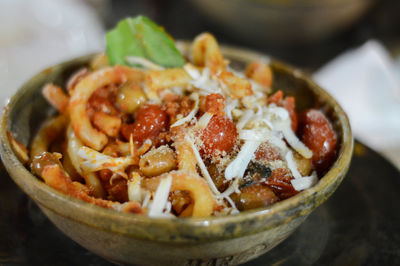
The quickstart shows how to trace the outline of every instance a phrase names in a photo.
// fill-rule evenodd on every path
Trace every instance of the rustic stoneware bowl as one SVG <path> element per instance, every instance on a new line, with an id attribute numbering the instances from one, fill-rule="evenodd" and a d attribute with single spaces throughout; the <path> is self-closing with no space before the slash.
<path id="1" fill-rule="evenodd" d="M 13 180 L 33 199 L 52 222 L 64 233 L 87 249 L 113 262 L 122 264 L 173 265 L 216 265 L 237 264 L 245 262 L 263 254 L 285 239 L 304 221 L 311 211 L 324 202 L 337 188 L 347 172 L 351 159 L 353 140 L 348 120 L 344 112 L 334 99 L 300 71 L 276 61 L 272 61 L 275 83 L 274 88 L 284 89 L 287 94 L 296 96 L 299 110 L 314 106 L 323 109 L 332 121 L 337 132 L 340 146 L 337 160 L 327 174 L 323 176 L 317 185 L 290 198 L 267 208 L 251 210 L 233 216 L 215 217 L 196 219 L 157 219 L 139 215 L 120 213 L 95 206 L 65 195 L 48 186 L 32 174 L 16 157 L 7 138 L 7 131 L 11 131 L 20 142 L 28 144 L 43 119 L 54 112 L 41 95 L 41 87 L 48 82 L 63 84 L 72 72 L 83 66 L 87 65 L 92 56 L 84 56 L 49 68 L 35 76 L 22 86 L 5 107 L 2 119 L 0 135 L 1 144 L 0 149 L 3 162 Z M 266 56 L 241 49 L 222 47 L 223 54 L 232 61 L 232 68 L 241 69 L 248 62 L 256 60 L 269 60 Z M 180 47 L 185 53 L 188 49 L 188 43 L 180 43 Z"/>

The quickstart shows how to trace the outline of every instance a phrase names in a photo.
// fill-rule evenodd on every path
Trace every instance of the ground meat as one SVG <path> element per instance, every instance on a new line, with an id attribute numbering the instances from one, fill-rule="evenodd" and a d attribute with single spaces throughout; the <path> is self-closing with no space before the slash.
<path id="1" fill-rule="evenodd" d="M 96 90 L 91 96 L 88 101 L 87 108 L 87 112 L 90 119 L 92 119 L 94 115 L 95 112 L 103 112 L 109 115 L 118 115 L 119 113 L 118 109 L 114 106 L 115 100 L 116 100 L 117 90 L 118 90 L 116 86 L 105 86 L 107 87 L 102 87 Z"/>
<path id="2" fill-rule="evenodd" d="M 202 111 L 210 113 L 214 115 L 224 116 L 225 114 L 224 107 L 225 109 L 225 98 L 220 94 L 210 94 L 205 97 L 203 105 L 201 109 L 202 109 Z"/>
<path id="3" fill-rule="evenodd" d="M 165 103 L 163 106 L 170 119 L 170 123 L 172 124 L 176 122 L 179 118 L 182 118 L 188 115 L 192 110 L 194 106 L 194 101 L 187 96 L 180 97 L 179 95 L 173 94 L 167 96 L 163 99 Z"/>
<path id="4" fill-rule="evenodd" d="M 127 181 L 123 178 L 116 178 L 111 181 L 110 183 L 109 181 L 102 182 L 105 189 L 107 193 L 107 199 L 113 201 L 124 202 L 129 201 L 127 189 Z"/>

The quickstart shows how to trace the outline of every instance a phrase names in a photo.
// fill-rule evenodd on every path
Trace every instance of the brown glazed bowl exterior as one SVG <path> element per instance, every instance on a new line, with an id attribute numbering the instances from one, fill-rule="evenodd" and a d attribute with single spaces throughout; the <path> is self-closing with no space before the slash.
<path id="1" fill-rule="evenodd" d="M 323 109 L 333 123 L 338 135 L 340 148 L 337 159 L 328 173 L 313 187 L 285 200 L 265 208 L 252 210 L 229 216 L 202 218 L 174 219 L 152 218 L 140 215 L 121 213 L 89 204 L 63 194 L 48 186 L 30 172 L 16 157 L 7 138 L 7 131 L 11 131 L 20 142 L 28 144 L 43 119 L 55 112 L 47 103 L 41 95 L 41 87 L 46 83 L 64 84 L 71 73 L 81 67 L 87 65 L 92 55 L 65 62 L 47 69 L 35 76 L 22 86 L 10 100 L 4 111 L 1 123 L 0 137 L 1 143 L 0 149 L 3 162 L 11 177 L 27 195 L 33 199 L 47 216 L 58 228 L 75 241 L 92 252 L 111 261 L 122 264 L 157 265 L 223 265 L 243 263 L 265 253 L 289 236 L 306 218 L 310 212 L 329 198 L 342 181 L 349 167 L 353 146 L 353 139 L 347 116 L 335 100 L 308 77 L 298 70 L 276 61 L 272 61 L 275 81 L 274 88 L 282 88 L 287 94 L 297 96 L 297 105 L 300 111 L 308 107 L 317 107 Z M 231 67 L 242 70 L 246 63 L 257 60 L 269 60 L 266 56 L 250 51 L 222 46 L 221 50 L 231 61 Z M 189 43 L 180 43 L 180 48 L 186 53 L 189 48 Z"/>

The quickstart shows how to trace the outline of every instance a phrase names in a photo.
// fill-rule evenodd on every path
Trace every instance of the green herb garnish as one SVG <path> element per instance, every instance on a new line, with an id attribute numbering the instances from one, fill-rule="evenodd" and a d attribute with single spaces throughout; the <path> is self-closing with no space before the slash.
<path id="1" fill-rule="evenodd" d="M 168 34 L 159 26 L 148 18 L 143 16 L 139 16 L 135 18 L 127 18 L 119 22 L 116 28 L 110 31 L 106 35 L 107 54 L 109 62 L 112 65 L 118 64 L 123 65 L 132 65 L 125 59 L 129 56 L 143 57 L 159 65 L 166 67 L 183 67 L 185 60 L 175 46 L 174 42 Z"/>

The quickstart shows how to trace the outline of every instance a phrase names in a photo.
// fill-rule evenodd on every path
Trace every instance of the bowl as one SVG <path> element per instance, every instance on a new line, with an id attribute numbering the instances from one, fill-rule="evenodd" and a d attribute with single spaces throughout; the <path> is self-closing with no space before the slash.
<path id="1" fill-rule="evenodd" d="M 2 117 L 0 133 L 0 151 L 3 162 L 10 176 L 18 185 L 40 208 L 51 221 L 63 232 L 79 244 L 96 254 L 116 263 L 125 264 L 154 265 L 224 265 L 244 263 L 268 251 L 289 236 L 307 217 L 314 209 L 325 201 L 332 194 L 342 181 L 348 169 L 352 155 L 353 139 L 347 116 L 335 100 L 326 92 L 300 71 L 275 60 L 271 61 L 275 79 L 274 88 L 282 88 L 286 93 L 297 97 L 299 111 L 311 106 L 323 109 L 331 120 L 337 133 L 340 146 L 337 159 L 330 169 L 315 186 L 285 200 L 268 207 L 246 211 L 236 215 L 204 218 L 170 219 L 149 217 L 140 215 L 121 213 L 95 206 L 63 194 L 47 185 L 34 175 L 18 160 L 11 147 L 6 134 L 9 130 L 21 143 L 28 144 L 41 121 L 56 111 L 43 99 L 41 92 L 42 85 L 50 81 L 56 84 L 63 84 L 70 74 L 79 68 L 88 64 L 93 54 L 68 61 L 49 68 L 36 75 L 24 84 L 9 101 Z M 231 60 L 232 69 L 242 69 L 247 62 L 258 60 L 270 60 L 267 56 L 247 50 L 221 46 L 222 53 Z M 180 43 L 180 48 L 186 53 L 189 48 L 189 43 Z"/>
<path id="2" fill-rule="evenodd" d="M 304 44 L 322 40 L 337 34 L 355 24 L 368 10 L 375 0 L 221 0 L 217 1 L 211 0 L 191 0 L 192 3 L 210 20 L 226 32 L 233 36 L 240 36 L 241 40 L 251 40 L 252 43 L 259 42 L 266 44 L 270 43 L 290 45 L 299 44 Z"/>

